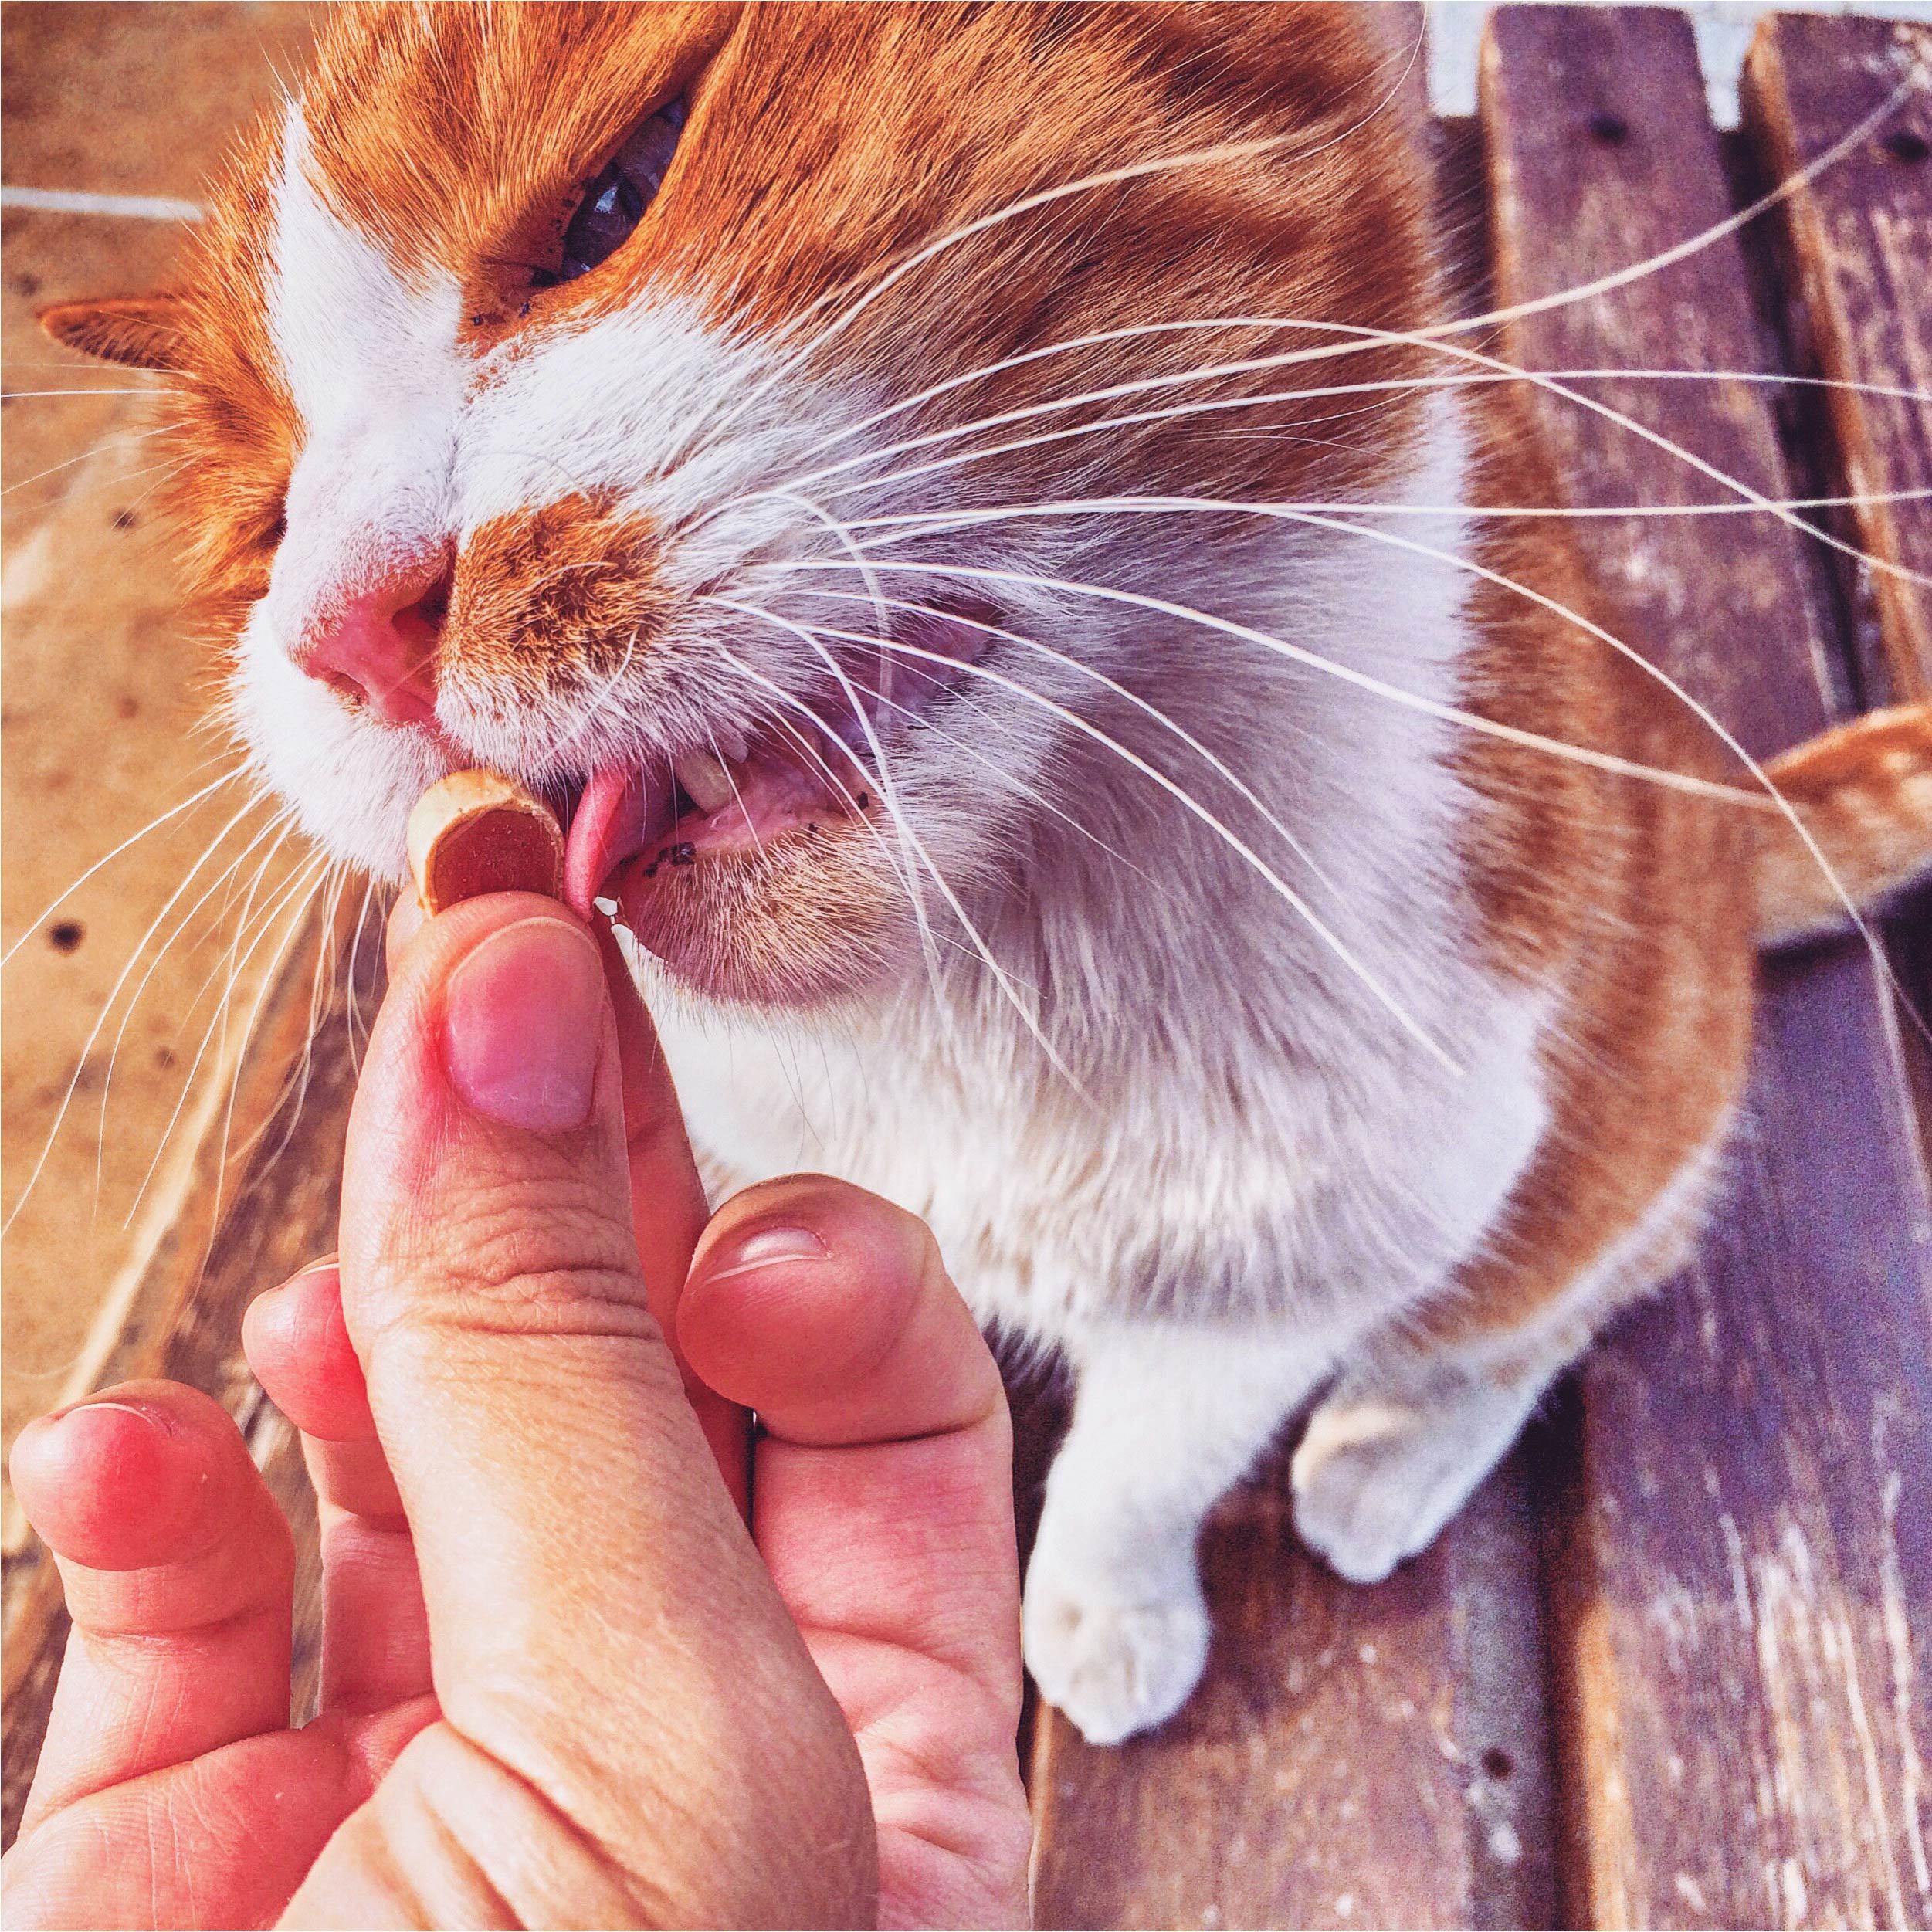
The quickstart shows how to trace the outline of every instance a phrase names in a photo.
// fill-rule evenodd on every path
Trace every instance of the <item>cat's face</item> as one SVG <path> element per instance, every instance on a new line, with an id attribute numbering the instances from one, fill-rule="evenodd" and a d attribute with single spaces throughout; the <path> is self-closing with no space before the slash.
<path id="1" fill-rule="evenodd" d="M 1331 391 L 1412 371 L 1398 349 L 1161 385 L 1156 379 L 1334 341 L 1235 318 L 1412 327 L 1425 293 L 1419 210 L 1388 63 L 1353 10 L 1333 7 L 860 5 L 349 7 L 286 116 L 259 131 L 218 196 L 176 298 L 66 328 L 69 340 L 177 368 L 188 533 L 202 577 L 232 628 L 232 716 L 257 764 L 334 852 L 398 877 L 410 805 L 445 770 L 481 763 L 545 788 L 568 818 L 570 896 L 613 895 L 641 941 L 702 992 L 758 1002 L 815 1002 L 918 969 L 917 892 L 934 925 L 1024 875 L 1048 795 L 1090 749 L 1061 712 L 1110 716 L 1105 676 L 1211 717 L 1215 651 L 1107 599 L 1020 580 L 1049 578 L 1147 592 L 1200 570 L 1218 524 L 1092 514 L 947 524 L 959 510 L 1162 493 L 1290 500 L 1350 497 L 1387 475 L 1409 422 L 1401 398 Z M 1263 143 L 1164 169 L 1147 163 Z"/>

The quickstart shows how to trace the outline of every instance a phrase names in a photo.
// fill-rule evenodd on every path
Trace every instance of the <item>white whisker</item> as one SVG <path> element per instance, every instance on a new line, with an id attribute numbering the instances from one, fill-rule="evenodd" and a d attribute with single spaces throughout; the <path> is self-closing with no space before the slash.
<path id="1" fill-rule="evenodd" d="M 138 941 L 114 982 L 77 1056 L 73 1073 L 29 1179 L 0 1227 L 0 1233 L 9 1229 L 33 1191 L 50 1156 L 84 1073 L 87 1062 L 128 979 L 153 937 L 227 834 L 263 802 L 259 794 L 252 795 L 225 823 L 169 897 Z"/>
<path id="2" fill-rule="evenodd" d="M 1412 1019 L 1341 937 L 1328 927 L 1307 902 L 1229 828 L 1168 776 L 1076 713 L 982 663 L 969 663 L 894 639 L 871 638 L 827 628 L 825 636 L 862 643 L 880 644 L 894 652 L 983 678 L 1039 706 L 1120 758 L 1178 801 L 1241 856 L 1309 926 L 1410 1036 L 1449 1073 L 1462 1071 L 1452 1058 Z"/>
<path id="3" fill-rule="evenodd" d="M 914 602 L 888 598 L 888 607 L 913 614 L 943 617 L 993 638 L 1023 646 L 1093 682 L 1144 714 L 1201 758 L 1249 805 L 1323 886 L 1341 903 L 1345 896 L 1303 843 L 1262 799 L 1216 753 L 1176 721 L 1127 686 L 1081 660 L 1035 639 L 989 622 Z M 846 602 L 867 602 L 856 593 L 807 588 L 801 595 Z"/>
<path id="4" fill-rule="evenodd" d="M 929 972 L 937 974 L 937 948 L 917 877 L 913 855 L 917 854 L 957 913 L 961 909 L 900 807 L 887 763 L 864 706 L 833 656 L 805 629 L 757 605 L 713 595 L 707 601 L 765 621 L 795 636 L 826 663 L 842 689 L 874 754 L 883 804 L 907 856 L 903 880 L 920 935 Z M 800 702 L 799 707 L 821 727 L 823 722 Z"/>
<path id="5" fill-rule="evenodd" d="M 232 878 L 260 844 L 280 827 L 284 828 L 261 863 L 265 868 L 287 836 L 290 814 L 280 812 L 250 839 L 235 859 L 209 883 L 160 945 L 127 1000 L 108 1056 L 99 1107 L 96 1183 L 97 1205 L 101 1188 L 109 1105 L 121 1046 L 144 992 L 170 951 L 188 928 L 203 906 Z M 189 1005 L 192 1012 L 209 982 L 205 981 Z"/>
<path id="6" fill-rule="evenodd" d="M 767 391 L 771 385 L 849 328 L 866 310 L 903 279 L 939 255 L 985 232 L 1045 206 L 1100 189 L 1184 168 L 1212 166 L 1286 149 L 1285 158 L 1308 162 L 1344 141 L 1399 95 L 1398 86 L 1381 97 L 1365 114 L 1338 134 L 1296 151 L 1292 144 L 1301 137 L 1300 130 L 1229 143 L 1103 171 L 1026 195 L 937 236 L 885 272 L 802 346 L 788 349 L 778 364 L 761 381 L 748 385 L 734 408 L 709 426 L 711 436 L 717 437 Z M 848 292 L 849 284 L 822 295 L 785 324 L 781 334 L 790 334 Z"/>
<path id="7" fill-rule="evenodd" d="M 116 431 L 85 451 L 0 489 L 0 497 L 9 496 L 20 490 L 104 454 L 119 442 L 124 444 L 145 441 L 166 433 L 172 425 L 165 424 L 135 432 Z"/>
<path id="8" fill-rule="evenodd" d="M 1568 745 L 1426 699 L 1260 631 L 1151 595 L 1067 580 L 920 561 L 902 566 L 907 570 L 1032 585 L 1130 605 L 1204 626 L 1264 648 L 1400 703 L 1480 730 L 1617 773 L 1731 803 L 1763 804 L 1739 790 Z M 1468 558 L 1383 530 L 1302 512 L 1285 513 L 1289 520 L 1371 539 L 1446 564 L 1509 591 L 1557 615 L 1627 658 L 1683 703 L 1742 764 L 1771 804 L 1795 831 L 1888 978 L 1893 978 L 1876 938 L 1802 818 L 1760 764 L 1710 709 L 1660 668 L 1602 626 L 1557 600 Z M 838 568 L 837 559 L 787 565 L 787 568 Z"/>
<path id="9" fill-rule="evenodd" d="M 223 786 L 243 776 L 245 768 L 239 765 L 226 771 L 183 801 L 161 812 L 91 864 L 23 928 L 20 936 L 0 956 L 0 967 L 3 967 L 69 897 L 97 873 L 160 827 L 198 805 Z"/>
<path id="10" fill-rule="evenodd" d="M 275 926 L 277 909 L 286 905 L 324 860 L 320 854 L 310 856 L 273 897 L 246 951 L 236 962 L 181 1083 L 173 1110 L 161 1134 L 154 1153 L 123 1223 L 130 1225 L 147 1193 L 195 1086 L 198 1074 L 219 1032 L 222 1044 L 216 1056 L 217 1066 L 225 1056 L 229 1008 L 239 974 Z M 195 997 L 195 1005 L 220 970 L 219 964 Z M 215 1219 L 219 1222 L 219 1202 Z"/>
<path id="11" fill-rule="evenodd" d="M 1422 696 L 1253 629 L 1140 593 L 1030 574 L 956 564 L 937 559 L 894 563 L 875 561 L 875 568 L 1039 587 L 1137 605 L 1256 644 L 1380 697 L 1466 728 L 1610 772 L 1750 808 L 1764 809 L 1764 800 L 1737 787 L 1643 764 L 1510 726 Z M 838 559 L 791 560 L 768 567 L 790 570 L 839 569 L 845 567 Z M 1318 524 L 1323 520 L 1311 513 L 1283 511 L 1283 517 Z M 1387 534 L 1338 522 L 1335 527 L 1372 536 Z M 1447 552 L 1429 552 L 1462 566 L 1481 571 Z M 1564 611 L 1578 623 L 1594 630 L 1588 619 Z"/>

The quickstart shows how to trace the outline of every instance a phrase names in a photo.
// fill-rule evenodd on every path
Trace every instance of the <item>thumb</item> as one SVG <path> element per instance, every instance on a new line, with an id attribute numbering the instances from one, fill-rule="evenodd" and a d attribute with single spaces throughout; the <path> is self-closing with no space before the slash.
<path id="1" fill-rule="evenodd" d="M 684 1842 L 717 1850 L 716 1794 L 703 1790 L 710 1764 L 736 1783 L 807 1776 L 815 1751 L 850 1757 L 849 1740 L 746 1536 L 647 1303 L 632 1217 L 618 1029 L 598 948 L 586 929 L 552 900 L 503 893 L 452 908 L 405 950 L 372 1038 L 351 1120 L 344 1171 L 341 1273 L 344 1319 L 366 1374 L 371 1410 L 417 1544 L 439 1699 L 449 1724 L 558 1805 L 596 1842 L 622 1847 L 643 1818 L 703 1811 Z M 796 1746 L 797 1761 L 772 1761 L 778 1740 Z M 707 1766 L 691 1765 L 693 1738 L 705 1740 Z M 689 1785 L 663 1788 L 677 1767 L 693 1773 Z"/>

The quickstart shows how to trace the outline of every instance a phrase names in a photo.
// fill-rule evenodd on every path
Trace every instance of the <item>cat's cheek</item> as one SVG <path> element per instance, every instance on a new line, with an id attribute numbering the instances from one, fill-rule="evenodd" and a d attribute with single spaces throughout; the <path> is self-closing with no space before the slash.
<path id="1" fill-rule="evenodd" d="M 298 828 L 331 856 L 395 883 L 408 877 L 405 829 L 408 812 L 423 789 L 445 771 L 446 763 L 418 733 L 376 725 L 351 713 L 326 687 L 297 670 L 273 636 L 262 606 L 257 605 L 242 631 L 230 694 L 232 715 L 253 769 L 293 812 Z"/>

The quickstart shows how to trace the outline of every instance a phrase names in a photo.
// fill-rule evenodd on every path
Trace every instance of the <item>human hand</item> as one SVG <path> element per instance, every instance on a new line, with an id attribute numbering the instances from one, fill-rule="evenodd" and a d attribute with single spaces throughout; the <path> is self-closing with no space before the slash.
<path id="1" fill-rule="evenodd" d="M 128 1385 L 24 1431 L 14 1454 L 17 1492 L 59 1562 L 76 1627 L 7 1888 L 10 1922 L 25 1924 L 853 1924 L 890 1923 L 1010 1923 L 1023 1916 L 1026 1820 L 1012 1746 L 1020 1691 L 1006 1414 L 992 1364 L 918 1223 L 856 1191 L 811 1178 L 775 1183 L 730 1202 L 710 1225 L 655 1040 L 627 981 L 554 902 L 507 894 L 450 911 L 402 949 L 351 1118 L 341 1265 L 307 1271 L 250 1311 L 250 1357 L 305 1435 L 324 1513 L 323 1712 L 300 1731 L 286 1728 L 292 1558 L 290 1535 L 225 1411 L 171 1384 Z M 742 1473 L 741 1420 L 724 1398 L 759 1410 L 753 1544 L 718 1469 Z M 807 1231 L 824 1252 L 763 1248 L 778 1230 Z M 694 1408 L 666 1335 L 689 1361 Z"/>

